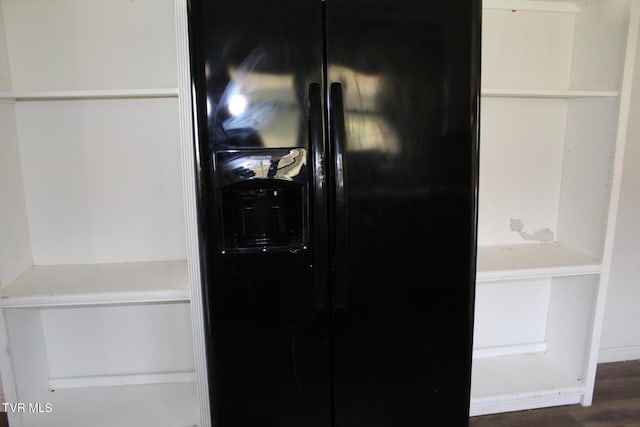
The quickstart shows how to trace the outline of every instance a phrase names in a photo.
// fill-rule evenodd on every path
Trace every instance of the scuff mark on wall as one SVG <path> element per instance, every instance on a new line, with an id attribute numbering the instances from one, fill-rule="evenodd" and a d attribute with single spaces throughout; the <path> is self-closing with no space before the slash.
<path id="1" fill-rule="evenodd" d="M 521 219 L 515 218 L 510 218 L 510 227 L 511 231 L 516 232 L 525 240 L 528 241 L 551 242 L 555 240 L 555 233 L 551 229 L 547 228 L 536 230 L 530 233 L 524 230 L 524 224 Z"/>

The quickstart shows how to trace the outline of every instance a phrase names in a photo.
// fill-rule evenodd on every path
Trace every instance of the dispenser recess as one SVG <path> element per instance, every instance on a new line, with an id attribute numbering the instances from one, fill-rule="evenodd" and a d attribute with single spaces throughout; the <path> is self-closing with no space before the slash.
<path id="1" fill-rule="evenodd" d="M 307 194 L 306 163 L 307 151 L 302 148 L 275 148 L 219 151 L 214 154 L 214 163 L 221 230 L 219 242 L 220 251 L 229 252 L 267 252 L 277 250 L 293 250 L 305 248 L 307 242 Z"/>

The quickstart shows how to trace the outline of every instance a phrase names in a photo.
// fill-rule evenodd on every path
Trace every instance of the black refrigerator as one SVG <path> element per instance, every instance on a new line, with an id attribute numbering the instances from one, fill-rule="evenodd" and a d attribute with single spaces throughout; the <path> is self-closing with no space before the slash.
<path id="1" fill-rule="evenodd" d="M 200 243 L 212 422 L 215 427 L 391 427 L 466 426 L 469 408 L 476 248 L 481 1 L 477 0 L 189 0 L 189 25 Z"/>

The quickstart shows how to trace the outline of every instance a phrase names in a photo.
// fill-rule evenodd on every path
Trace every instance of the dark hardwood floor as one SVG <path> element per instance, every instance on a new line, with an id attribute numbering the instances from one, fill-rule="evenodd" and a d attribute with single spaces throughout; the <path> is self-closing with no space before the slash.
<path id="1" fill-rule="evenodd" d="M 589 427 L 640 427 L 640 361 L 629 361 L 616 363 L 602 364 L 598 365 L 593 405 L 589 407 L 575 405 L 552 408 L 474 417 L 470 418 L 470 427 L 523 427 L 528 426 Z"/>
<path id="2" fill-rule="evenodd" d="M 538 426 L 553 427 L 640 427 L 640 361 L 634 361 L 604 364 L 598 366 L 593 406 L 589 407 L 584 407 L 577 405 L 475 417 L 470 418 L 470 427 L 534 427 Z M 5 413 L 0 413 L 0 427 L 8 427 Z"/>

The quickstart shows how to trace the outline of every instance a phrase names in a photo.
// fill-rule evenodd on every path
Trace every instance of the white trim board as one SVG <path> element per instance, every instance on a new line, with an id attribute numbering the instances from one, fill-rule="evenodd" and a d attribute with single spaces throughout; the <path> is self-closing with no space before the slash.
<path id="1" fill-rule="evenodd" d="M 534 392 L 526 394 L 510 396 L 501 396 L 493 398 L 476 399 L 472 398 L 470 405 L 470 416 L 478 416 L 482 415 L 534 409 L 576 404 L 580 403 L 584 390 L 579 388 L 574 389 L 556 390 L 546 393 L 547 394 Z"/>
<path id="2" fill-rule="evenodd" d="M 640 346 L 627 346 L 629 347 L 605 348 L 601 348 L 599 352 L 598 363 L 607 363 L 627 361 L 640 359 Z"/>
<path id="3" fill-rule="evenodd" d="M 178 86 L 180 95 L 178 99 L 183 190 L 186 243 L 188 266 L 188 277 L 191 296 L 191 313 L 193 333 L 193 345 L 196 374 L 196 390 L 199 409 L 200 427 L 210 427 L 212 422 L 210 418 L 210 402 L 207 370 L 206 343 L 202 289 L 201 283 L 195 176 L 195 155 L 194 150 L 196 134 L 194 130 L 195 117 L 192 108 L 191 77 L 190 68 L 188 34 L 187 0 L 175 0 L 175 14 L 176 36 L 178 67 Z"/>

